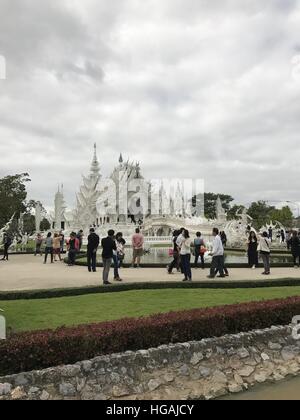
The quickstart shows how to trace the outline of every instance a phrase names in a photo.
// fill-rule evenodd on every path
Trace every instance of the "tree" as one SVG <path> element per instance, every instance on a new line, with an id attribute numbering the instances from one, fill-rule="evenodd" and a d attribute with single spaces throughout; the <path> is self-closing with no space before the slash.
<path id="1" fill-rule="evenodd" d="M 269 206 L 265 201 L 261 201 L 252 203 L 247 213 L 253 218 L 253 224 L 255 228 L 259 229 L 272 221 L 275 222 L 279 222 L 287 227 L 292 227 L 294 218 L 291 210 L 289 206 L 286 206 L 281 209 L 277 209 L 273 206 Z"/>
<path id="2" fill-rule="evenodd" d="M 236 220 L 238 219 L 237 214 L 238 211 L 241 211 L 245 209 L 245 206 L 241 205 L 235 205 L 231 207 L 227 213 L 227 216 L 228 220 Z"/>
<path id="3" fill-rule="evenodd" d="M 229 195 L 219 194 L 209 193 L 205 193 L 204 195 L 205 217 L 208 219 L 215 219 L 216 217 L 216 202 L 218 198 L 219 196 L 221 200 L 225 211 L 229 211 L 231 202 L 235 199 Z"/>
<path id="4" fill-rule="evenodd" d="M 35 220 L 35 216 L 28 212 L 25 214 L 24 215 L 23 219 L 24 229 L 23 227 L 24 233 L 29 233 L 27 234 L 31 235 L 35 232 L 36 228 Z"/>
<path id="5" fill-rule="evenodd" d="M 286 206 L 281 209 L 276 209 L 270 212 L 270 217 L 272 221 L 277 221 L 279 222 L 286 227 L 290 227 L 289 228 L 293 226 L 293 220 L 294 218 L 293 213 L 289 206 Z"/>
<path id="6" fill-rule="evenodd" d="M 9 221 L 14 213 L 17 219 L 21 214 L 26 212 L 26 197 L 27 199 L 26 183 L 30 181 L 28 173 L 24 173 L 11 176 L 7 176 L 1 179 L 0 180 L 0 226 L 4 225 Z"/>
<path id="7" fill-rule="evenodd" d="M 260 229 L 263 225 L 264 226 L 271 221 L 271 215 L 274 210 L 276 210 L 274 206 L 270 206 L 264 201 L 259 201 L 251 204 L 250 208 L 248 209 L 248 213 L 253 219 L 253 224 L 256 229 Z"/>
<path id="8" fill-rule="evenodd" d="M 29 175 L 25 173 L 12 176 L 7 176 L 1 179 L 0 180 L 0 228 L 6 224 L 11 218 L 14 213 L 16 215 L 11 226 L 11 232 L 18 233 L 18 221 L 22 213 L 23 217 L 23 232 L 19 232 L 32 234 L 35 230 L 35 216 L 34 211 L 37 204 L 41 204 L 42 214 L 46 214 L 46 211 L 41 203 L 34 200 L 30 200 L 26 203 L 27 194 L 26 187 L 26 183 L 30 182 Z M 48 221 L 44 219 L 45 230 L 49 229 L 50 225 Z"/>
<path id="9" fill-rule="evenodd" d="M 27 206 L 27 211 L 35 211 L 36 206 L 39 205 L 40 205 L 41 211 L 42 214 L 46 214 L 47 212 L 43 205 L 40 201 L 37 201 L 32 199 L 27 203 L 26 208 Z"/>
<path id="10" fill-rule="evenodd" d="M 51 229 L 51 225 L 49 221 L 45 218 L 44 218 L 41 223 L 40 226 L 40 230 L 44 232 L 45 232 Z"/>

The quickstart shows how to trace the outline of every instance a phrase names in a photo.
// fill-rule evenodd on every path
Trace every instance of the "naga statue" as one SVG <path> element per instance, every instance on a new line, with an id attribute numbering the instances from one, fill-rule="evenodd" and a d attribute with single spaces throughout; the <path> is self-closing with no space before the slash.
<path id="1" fill-rule="evenodd" d="M 0 245 L 3 241 L 4 233 L 8 231 L 9 230 L 12 223 L 14 219 L 15 216 L 15 212 L 11 218 L 1 230 L 0 228 Z"/>

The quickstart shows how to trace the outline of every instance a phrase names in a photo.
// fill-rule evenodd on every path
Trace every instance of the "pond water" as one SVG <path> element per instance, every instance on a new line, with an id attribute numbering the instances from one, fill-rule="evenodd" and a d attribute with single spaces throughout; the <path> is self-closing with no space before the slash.
<path id="1" fill-rule="evenodd" d="M 144 255 L 143 259 L 143 263 L 148 264 L 161 264 L 165 265 L 169 264 L 172 259 L 169 255 L 169 248 L 163 247 L 165 248 L 151 248 L 149 252 Z M 232 253 L 228 252 L 226 255 L 226 264 L 248 264 L 248 258 L 246 252 L 238 254 L 239 253 Z M 292 263 L 292 257 L 287 255 L 288 256 L 275 256 L 271 257 L 272 263 Z M 129 262 L 133 252 L 129 249 L 127 249 L 125 262 Z M 205 259 L 207 263 L 211 263 L 211 258 L 209 257 Z"/>
<path id="2" fill-rule="evenodd" d="M 295 378 L 278 384 L 270 385 L 264 385 L 256 387 L 254 389 L 241 394 L 233 395 L 224 398 L 221 400 L 274 400 L 300 400 L 300 378 Z"/>

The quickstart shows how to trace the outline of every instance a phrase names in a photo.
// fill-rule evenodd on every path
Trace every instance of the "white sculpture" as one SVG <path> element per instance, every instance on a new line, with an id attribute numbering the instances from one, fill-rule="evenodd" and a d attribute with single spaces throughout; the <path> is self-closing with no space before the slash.
<path id="1" fill-rule="evenodd" d="M 218 196 L 216 203 L 216 215 L 217 221 L 223 223 L 227 221 L 227 215 L 223 206 L 220 196 Z"/>
<path id="2" fill-rule="evenodd" d="M 18 221 L 18 231 L 22 234 L 24 230 L 24 213 L 21 213 L 19 218 Z"/>
<path id="3" fill-rule="evenodd" d="M 36 232 L 38 232 L 40 231 L 40 227 L 42 219 L 42 208 L 40 203 L 39 202 L 36 204 L 35 211 L 35 216 Z"/>
<path id="4" fill-rule="evenodd" d="M 238 247 L 243 247 L 247 242 L 250 231 L 254 231 L 256 233 L 255 229 L 252 227 L 252 223 L 253 219 L 248 215 L 246 208 L 240 208 L 236 213 L 237 218 L 239 219 L 228 222 L 225 228 L 225 232 L 227 237 L 229 246 L 240 248 Z"/>
<path id="5" fill-rule="evenodd" d="M 12 246 L 11 244 L 10 250 L 16 252 L 17 250 L 18 241 L 16 237 L 13 238 Z"/>
<path id="6" fill-rule="evenodd" d="M 286 243 L 282 241 L 281 234 L 282 229 L 285 233 L 286 232 L 286 228 L 280 222 L 276 221 L 275 222 L 271 221 L 272 222 L 268 223 L 260 229 L 260 233 L 266 232 L 269 234 L 270 231 L 272 231 L 272 242 L 278 246 L 281 246 L 286 247 Z"/>
<path id="7" fill-rule="evenodd" d="M 22 237 L 21 242 L 21 251 L 24 252 L 27 250 L 27 246 L 29 241 L 29 236 L 26 232 Z"/>
<path id="8" fill-rule="evenodd" d="M 4 316 L 0 315 L 0 340 L 6 340 L 6 320 Z M 1 308 L 0 311 L 0 312 L 4 312 Z"/>
<path id="9" fill-rule="evenodd" d="M 3 241 L 3 239 L 4 233 L 8 231 L 9 230 L 12 223 L 14 219 L 15 215 L 15 213 L 14 213 L 10 220 L 6 223 L 6 224 L 0 231 L 0 245 Z"/>

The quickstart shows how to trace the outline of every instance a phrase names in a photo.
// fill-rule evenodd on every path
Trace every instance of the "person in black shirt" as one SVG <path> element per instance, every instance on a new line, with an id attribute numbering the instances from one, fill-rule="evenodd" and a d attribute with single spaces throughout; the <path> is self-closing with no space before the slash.
<path id="1" fill-rule="evenodd" d="M 173 274 L 173 269 L 176 268 L 179 272 L 180 262 L 180 253 L 179 248 L 177 244 L 177 240 L 180 233 L 180 231 L 176 230 L 178 231 L 174 231 L 173 236 L 173 240 L 172 238 L 173 244 L 173 250 L 172 252 L 173 260 L 170 265 L 167 266 L 167 270 L 169 275 Z"/>
<path id="2" fill-rule="evenodd" d="M 88 236 L 87 255 L 88 271 L 91 272 L 91 271 L 96 272 L 97 256 L 97 251 L 100 243 L 100 239 L 98 235 L 95 233 L 95 229 L 91 227 L 90 231 L 90 235 Z"/>
<path id="3" fill-rule="evenodd" d="M 108 281 L 109 277 L 109 274 L 113 259 L 114 252 L 115 250 L 116 252 L 117 248 L 116 242 L 114 237 L 115 233 L 112 229 L 108 233 L 108 237 L 103 239 L 101 243 L 103 248 L 102 252 L 103 266 L 103 284 L 106 285 L 112 284 Z"/>
<path id="4" fill-rule="evenodd" d="M 8 261 L 9 257 L 8 251 L 12 243 L 12 239 L 11 238 L 7 233 L 8 232 L 4 232 L 3 242 L 4 248 L 4 255 L 2 259 L 4 261 Z"/>
<path id="5" fill-rule="evenodd" d="M 70 235 L 70 239 L 68 242 L 68 266 L 74 266 L 76 261 L 76 256 L 79 251 L 79 241 L 76 236 L 76 233 L 74 232 L 73 231 Z"/>
<path id="6" fill-rule="evenodd" d="M 249 236 L 248 243 L 248 263 L 250 268 L 254 269 L 257 267 L 258 267 L 259 262 L 258 251 L 258 239 L 256 233 L 253 231 L 251 231 Z"/>
<path id="7" fill-rule="evenodd" d="M 273 229 L 270 227 L 268 230 L 269 235 L 269 239 L 270 239 L 272 243 L 273 241 Z"/>
<path id="8" fill-rule="evenodd" d="M 294 265 L 295 267 L 299 267 L 300 265 L 300 240 L 296 231 L 294 231 L 292 235 L 292 237 L 290 241 L 291 250 L 293 257 L 294 261 Z"/>

